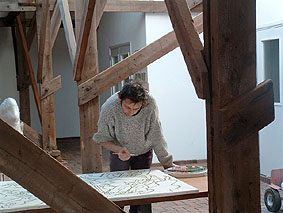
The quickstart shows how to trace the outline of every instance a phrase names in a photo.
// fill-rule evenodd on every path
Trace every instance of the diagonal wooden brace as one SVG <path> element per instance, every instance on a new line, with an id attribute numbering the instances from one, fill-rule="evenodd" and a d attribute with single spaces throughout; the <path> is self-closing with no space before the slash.
<path id="1" fill-rule="evenodd" d="M 246 138 L 250 135 L 256 133 L 274 120 L 274 103 L 273 88 L 273 84 L 271 80 L 267 80 L 257 86 L 257 87 L 246 94 L 240 97 L 233 102 L 218 111 L 220 111 L 220 125 L 223 139 L 229 144 L 240 140 Z"/>
<path id="2" fill-rule="evenodd" d="M 61 77 L 61 75 L 58 76 L 45 83 L 41 85 L 41 100 L 53 94 L 58 90 L 62 88 Z"/>
<path id="3" fill-rule="evenodd" d="M 197 94 L 199 98 L 204 99 L 208 96 L 209 92 L 209 88 L 208 75 L 207 67 L 202 54 L 203 46 L 194 25 L 192 16 L 189 8 L 188 8 L 186 0 L 165 0 L 168 11 L 174 30 L 182 52 L 189 72 Z"/>
<path id="4" fill-rule="evenodd" d="M 80 81 L 83 68 L 84 61 L 87 49 L 89 36 L 90 34 L 92 21 L 96 3 L 96 0 L 89 0 L 89 1 L 86 8 L 85 9 L 86 14 L 84 17 L 83 23 L 81 26 L 80 34 L 76 48 L 76 53 L 73 66 L 74 68 L 74 80 L 76 81 Z"/>
<path id="5" fill-rule="evenodd" d="M 165 55 L 179 46 L 178 42 L 175 35 L 174 30 L 164 36 L 131 55 L 122 61 L 112 66 L 81 84 L 79 86 L 79 105 L 82 105 L 93 99 L 122 80 L 139 71 L 151 63 L 152 63 L 161 57 Z M 202 30 L 201 24 L 202 22 L 202 14 L 201 14 L 195 18 L 195 23 L 198 27 L 199 30 Z M 201 31 L 198 32 L 201 33 Z"/>
<path id="6" fill-rule="evenodd" d="M 0 170 L 17 182 L 47 204 L 53 209 L 58 212 L 82 212 L 86 213 L 91 212 L 103 213 L 118 212 L 123 212 L 120 208 L 106 198 L 54 159 L 44 151 L 34 144 L 21 134 L 0 119 Z"/>

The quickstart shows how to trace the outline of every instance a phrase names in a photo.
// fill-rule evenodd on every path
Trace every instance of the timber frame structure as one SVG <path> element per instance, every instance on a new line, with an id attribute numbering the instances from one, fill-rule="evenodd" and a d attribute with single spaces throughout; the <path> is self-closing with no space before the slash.
<path id="1" fill-rule="evenodd" d="M 26 188 L 58 212 L 122 212 L 117 206 L 97 193 L 38 147 L 39 146 L 60 160 L 60 152 L 57 148 L 56 141 L 54 107 L 54 93 L 61 88 L 61 75 L 54 78 L 52 64 L 52 48 L 62 21 L 64 28 L 70 57 L 73 64 L 74 78 L 78 85 L 79 96 L 82 167 L 83 173 L 102 172 L 102 158 L 101 147 L 91 141 L 92 135 L 96 131 L 99 114 L 99 105 L 98 98 L 101 93 L 125 78 L 133 74 L 179 46 L 181 50 L 198 97 L 206 100 L 207 122 L 207 134 L 209 205 L 209 212 L 260 212 L 260 184 L 258 131 L 274 120 L 273 89 L 271 80 L 256 86 L 256 0 L 212 0 L 170 0 L 160 1 L 138 0 L 28 0 L 8 1 L 0 1 L 0 12 L 7 12 L 7 16 L 0 19 L 0 27 L 8 26 L 12 27 L 17 66 L 18 88 L 20 95 L 21 118 L 25 123 L 24 137 L 0 120 L 0 170 Z M 108 11 L 117 12 L 168 12 L 173 26 L 174 30 L 161 38 L 138 51 L 121 62 L 100 73 L 97 68 L 97 28 L 103 13 Z M 30 128 L 30 117 L 29 88 L 31 84 L 42 128 L 42 137 Z M 36 34 L 38 54 L 37 80 L 35 76 L 29 54 L 29 49 Z M 199 38 L 198 32 L 202 32 L 202 27 L 204 34 L 204 47 Z M 190 11 L 204 12 L 193 19 Z M 142 55 L 149 55 L 152 57 L 138 57 Z M 8 144 L 4 138 L 11 138 Z M 100 202 L 97 206 L 94 201 Z M 247 35 L 241 38 L 241 34 Z"/>

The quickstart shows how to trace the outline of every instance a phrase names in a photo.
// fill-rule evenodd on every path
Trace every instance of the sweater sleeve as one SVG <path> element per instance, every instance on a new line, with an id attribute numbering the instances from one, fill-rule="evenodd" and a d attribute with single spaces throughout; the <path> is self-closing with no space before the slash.
<path id="1" fill-rule="evenodd" d="M 107 142 L 111 142 L 109 141 L 115 142 L 114 136 L 115 134 L 113 125 L 111 125 L 112 121 L 111 116 L 106 111 L 102 110 L 100 114 L 100 117 L 98 123 L 98 131 L 93 135 L 93 139 L 96 143 Z"/>
<path id="2" fill-rule="evenodd" d="M 153 146 L 154 151 L 158 159 L 162 165 L 165 169 L 173 166 L 173 159 L 172 155 L 168 153 L 167 148 L 167 143 L 163 134 L 160 120 L 159 119 L 159 114 L 157 106 L 154 100 L 153 102 L 153 109 L 150 122 L 150 128 L 148 133 L 147 134 L 147 140 L 151 141 Z"/>

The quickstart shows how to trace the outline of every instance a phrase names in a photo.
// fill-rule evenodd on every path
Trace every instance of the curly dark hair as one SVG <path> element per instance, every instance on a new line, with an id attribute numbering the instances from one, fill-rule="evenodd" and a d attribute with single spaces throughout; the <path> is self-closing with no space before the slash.
<path id="1" fill-rule="evenodd" d="M 119 93 L 118 93 L 121 100 L 129 99 L 135 103 L 142 102 L 142 105 L 143 107 L 148 105 L 149 103 L 149 95 L 147 90 L 143 87 L 141 82 L 136 80 L 133 80 L 125 85 Z"/>

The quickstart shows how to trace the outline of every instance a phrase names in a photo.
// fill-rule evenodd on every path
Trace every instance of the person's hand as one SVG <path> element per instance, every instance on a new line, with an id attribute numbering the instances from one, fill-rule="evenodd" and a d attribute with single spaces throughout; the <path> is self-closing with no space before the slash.
<path id="1" fill-rule="evenodd" d="M 181 166 L 176 164 L 172 163 L 172 165 L 165 167 L 164 165 L 164 169 L 178 168 L 181 168 Z"/>
<path id="2" fill-rule="evenodd" d="M 122 147 L 120 150 L 118 155 L 120 160 L 125 161 L 129 160 L 131 156 L 129 152 L 126 147 Z"/>
<path id="3" fill-rule="evenodd" d="M 182 166 L 172 163 L 172 167 L 179 168 Z"/>

